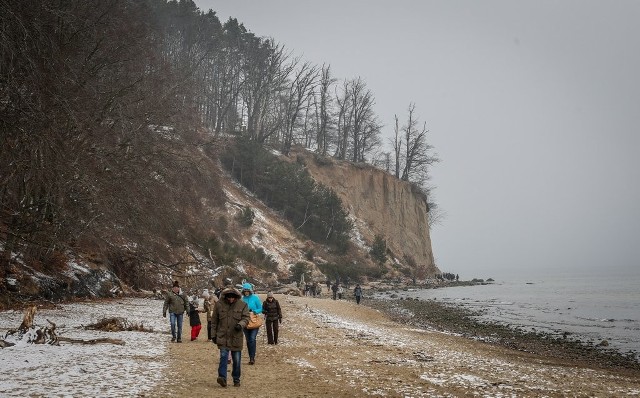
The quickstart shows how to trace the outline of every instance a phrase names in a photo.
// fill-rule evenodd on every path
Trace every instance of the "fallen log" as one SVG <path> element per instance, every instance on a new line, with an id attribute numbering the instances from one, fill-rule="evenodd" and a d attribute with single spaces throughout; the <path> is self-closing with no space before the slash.
<path id="1" fill-rule="evenodd" d="M 58 342 L 67 342 L 77 344 L 84 344 L 88 345 L 99 344 L 103 343 L 121 345 L 125 345 L 125 341 L 120 339 L 104 338 L 100 338 L 87 340 L 70 338 L 66 337 L 58 337 Z"/>

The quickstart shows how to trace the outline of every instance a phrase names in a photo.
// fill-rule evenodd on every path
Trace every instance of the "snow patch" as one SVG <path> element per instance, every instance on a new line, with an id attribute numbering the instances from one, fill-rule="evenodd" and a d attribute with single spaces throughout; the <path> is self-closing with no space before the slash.
<path id="1" fill-rule="evenodd" d="M 132 323 L 143 323 L 145 328 L 168 331 L 168 322 L 160 317 L 149 319 L 148 314 L 150 307 L 162 307 L 162 302 L 148 299 L 124 299 L 117 302 L 79 303 L 61 305 L 58 309 L 42 309 L 35 314 L 34 323 L 48 326 L 46 318 L 57 324 L 57 335 L 77 339 L 111 338 L 125 340 L 125 346 L 106 344 L 85 345 L 61 342 L 60 346 L 28 344 L 24 341 L 17 340 L 15 346 L 1 349 L 0 370 L 0 397 L 49 396 L 79 397 L 92 396 L 126 397 L 137 396 L 154 388 L 161 380 L 166 363 L 167 343 L 160 341 L 157 333 L 139 332 L 107 332 L 83 329 L 83 325 L 87 325 L 108 317 L 124 317 Z M 0 333 L 5 334 L 8 329 L 19 327 L 24 313 L 16 311 L 0 311 Z"/>

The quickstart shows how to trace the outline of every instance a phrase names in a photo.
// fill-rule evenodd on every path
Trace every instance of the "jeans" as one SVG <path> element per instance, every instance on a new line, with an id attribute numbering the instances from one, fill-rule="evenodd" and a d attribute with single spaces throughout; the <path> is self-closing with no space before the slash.
<path id="1" fill-rule="evenodd" d="M 230 351 L 225 348 L 220 348 L 220 359 L 218 369 L 218 376 L 224 378 L 226 381 L 227 375 L 227 369 L 229 353 L 231 353 L 232 361 L 232 376 L 234 383 L 240 382 L 241 372 L 241 351 Z"/>
<path id="2" fill-rule="evenodd" d="M 251 361 L 255 361 L 256 349 L 256 339 L 259 329 L 260 328 L 255 328 L 257 329 L 243 329 L 247 343 L 248 352 L 249 358 Z"/>
<path id="3" fill-rule="evenodd" d="M 181 340 L 181 335 L 183 324 L 183 313 L 178 314 L 169 312 L 170 318 L 171 332 L 173 339 L 178 338 L 176 339 Z M 177 331 L 176 329 L 177 326 Z"/>

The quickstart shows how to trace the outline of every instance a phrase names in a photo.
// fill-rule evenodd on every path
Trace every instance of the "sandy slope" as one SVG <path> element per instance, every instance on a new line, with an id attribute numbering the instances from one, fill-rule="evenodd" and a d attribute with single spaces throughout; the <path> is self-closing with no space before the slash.
<path id="1" fill-rule="evenodd" d="M 412 329 L 391 321 L 381 312 L 351 302 L 275 295 L 283 307 L 284 320 L 281 331 L 280 344 L 276 346 L 267 345 L 264 329 L 259 333 L 256 365 L 250 366 L 243 350 L 242 386 L 222 388 L 216 383 L 218 350 L 212 343 L 206 341 L 206 332 L 196 341 L 170 345 L 170 367 L 160 386 L 149 396 L 176 397 L 316 397 L 320 396 L 343 397 L 383 396 L 396 397 L 606 397 L 640 396 L 640 376 L 637 372 L 621 375 L 612 372 L 575 366 L 571 363 L 522 353 L 442 333 Z M 186 325 L 185 336 L 190 331 Z"/>

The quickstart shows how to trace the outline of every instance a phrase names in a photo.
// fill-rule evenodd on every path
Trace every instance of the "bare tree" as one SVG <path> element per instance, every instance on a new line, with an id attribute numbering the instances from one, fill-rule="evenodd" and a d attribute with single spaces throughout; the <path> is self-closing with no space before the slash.
<path id="1" fill-rule="evenodd" d="M 373 110 L 374 100 L 372 92 L 366 87 L 366 83 L 360 78 L 353 80 L 349 86 L 350 90 L 350 96 L 352 115 L 351 144 L 352 144 L 352 161 L 359 162 L 364 160 L 363 147 L 363 135 L 367 126 L 372 127 L 375 123 L 375 115 Z M 375 131 L 375 128 L 370 130 Z"/>
<path id="2" fill-rule="evenodd" d="M 336 138 L 336 150 L 334 156 L 339 159 L 346 159 L 348 148 L 349 138 L 352 128 L 352 118 L 353 112 L 351 104 L 351 99 L 350 80 L 344 80 L 340 92 L 336 91 L 335 95 L 337 107 L 337 128 L 338 134 Z"/>
<path id="3" fill-rule="evenodd" d="M 259 142 L 264 142 L 280 130 L 282 122 L 273 111 L 278 105 L 280 93 L 284 90 L 287 78 L 292 71 L 292 63 L 285 67 L 285 63 L 289 56 L 282 46 L 274 44 L 272 40 L 253 37 L 247 37 L 245 41 L 246 49 L 246 61 L 243 68 L 243 75 L 244 83 L 242 89 L 242 99 L 246 107 L 247 131 L 249 137 Z"/>
<path id="4" fill-rule="evenodd" d="M 317 144 L 317 152 L 323 155 L 327 154 L 330 138 L 331 118 L 332 98 L 330 94 L 331 87 L 337 80 L 331 77 L 331 69 L 330 65 L 323 65 L 321 69 L 321 73 L 319 89 L 319 110 L 316 111 L 318 124 L 317 127 L 317 136 L 316 140 Z"/>
<path id="5" fill-rule="evenodd" d="M 408 108 L 407 124 L 403 127 L 404 135 L 404 164 L 401 176 L 402 180 L 415 182 L 419 185 L 423 186 L 428 178 L 428 167 L 439 160 L 436 156 L 430 153 L 433 148 L 427 141 L 427 134 L 426 121 L 421 128 L 417 128 L 419 123 L 415 115 L 415 104 L 410 104 Z"/>
<path id="6" fill-rule="evenodd" d="M 289 83 L 285 96 L 285 110 L 284 135 L 281 149 L 284 154 L 288 154 L 294 141 L 294 131 L 300 114 L 312 93 L 318 77 L 318 69 L 307 62 L 300 64 L 299 59 L 294 59 L 292 67 L 295 70 L 293 79 Z"/>

